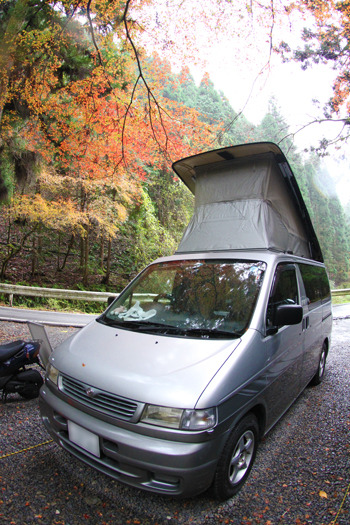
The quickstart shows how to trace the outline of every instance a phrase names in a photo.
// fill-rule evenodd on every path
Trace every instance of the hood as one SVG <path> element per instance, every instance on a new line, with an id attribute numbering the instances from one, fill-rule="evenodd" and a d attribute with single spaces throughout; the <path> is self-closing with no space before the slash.
<path id="1" fill-rule="evenodd" d="M 195 196 L 195 211 L 180 243 L 177 253 L 225 250 L 265 249 L 289 253 L 323 262 L 322 252 L 307 209 L 295 178 L 286 157 L 277 145 L 269 142 L 262 142 L 228 147 L 203 153 L 180 160 L 173 164 L 173 169 Z"/>
<path id="2" fill-rule="evenodd" d="M 62 372 L 90 385 L 136 401 L 180 408 L 194 408 L 200 396 L 208 384 L 239 343 L 241 339 L 227 340 L 210 340 L 152 335 L 110 327 L 94 321 L 67 340 L 52 353 L 51 362 Z"/>

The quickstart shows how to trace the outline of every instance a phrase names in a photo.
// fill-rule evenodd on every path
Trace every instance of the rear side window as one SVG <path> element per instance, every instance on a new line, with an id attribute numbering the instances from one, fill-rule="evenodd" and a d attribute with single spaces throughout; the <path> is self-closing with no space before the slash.
<path id="1" fill-rule="evenodd" d="M 306 295 L 308 299 L 310 305 L 316 306 L 316 303 L 331 299 L 330 298 L 330 288 L 328 279 L 327 274 L 325 268 L 321 267 L 304 264 L 299 265 L 304 284 Z"/>

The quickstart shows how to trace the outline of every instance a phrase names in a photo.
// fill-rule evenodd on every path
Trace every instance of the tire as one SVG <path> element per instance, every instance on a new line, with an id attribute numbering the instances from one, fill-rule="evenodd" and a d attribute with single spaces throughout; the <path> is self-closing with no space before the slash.
<path id="1" fill-rule="evenodd" d="M 326 361 L 327 355 L 327 348 L 325 342 L 322 347 L 322 348 L 319 360 L 317 371 L 312 379 L 311 378 L 310 385 L 312 386 L 316 386 L 320 384 L 324 378 Z"/>
<path id="2" fill-rule="evenodd" d="M 36 384 L 32 384 L 26 388 L 22 389 L 24 390 L 19 391 L 19 393 L 21 396 L 23 398 L 27 400 L 34 399 L 38 397 L 39 396 L 40 388 L 41 385 Z"/>
<path id="3" fill-rule="evenodd" d="M 39 396 L 41 385 L 42 387 L 43 381 L 41 377 L 40 380 L 32 383 L 25 383 L 22 388 L 18 390 L 18 392 L 23 398 L 28 400 L 37 398 Z"/>
<path id="4" fill-rule="evenodd" d="M 241 489 L 248 477 L 255 459 L 258 443 L 259 429 L 256 417 L 252 414 L 247 414 L 236 426 L 231 433 L 226 443 L 222 453 L 219 459 L 213 482 L 213 489 L 216 499 L 225 500 L 232 497 Z"/>

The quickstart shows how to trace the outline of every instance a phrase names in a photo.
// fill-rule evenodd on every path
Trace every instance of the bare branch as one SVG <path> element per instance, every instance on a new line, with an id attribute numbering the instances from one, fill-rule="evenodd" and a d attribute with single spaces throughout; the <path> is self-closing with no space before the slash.
<path id="1" fill-rule="evenodd" d="M 87 15 L 89 23 L 91 34 L 91 38 L 92 36 L 93 43 L 98 55 L 100 66 L 103 63 L 101 54 L 98 46 L 96 42 L 95 37 L 92 21 L 91 17 L 90 8 L 92 0 L 89 0 L 87 6 Z"/>
<path id="2" fill-rule="evenodd" d="M 169 115 L 160 105 L 154 95 L 143 73 L 142 67 L 138 51 L 133 41 L 130 33 L 127 19 L 127 15 L 130 3 L 131 0 L 127 0 L 122 20 L 124 25 L 126 36 L 132 48 L 137 64 L 139 75 L 134 87 L 133 92 L 134 94 L 137 83 L 141 80 L 147 91 L 149 118 L 153 137 L 159 148 L 167 158 L 168 157 L 167 150 L 168 139 L 169 140 L 162 115 L 163 113 Z M 164 133 L 165 139 L 165 144 L 163 148 L 157 136 L 152 117 L 152 102 L 155 106 L 160 120 L 161 127 Z M 128 110 L 125 115 L 125 119 L 127 118 Z M 123 130 L 125 129 L 125 125 L 123 125 Z M 130 109 L 130 103 L 128 109 Z"/>
<path id="3" fill-rule="evenodd" d="M 233 126 L 238 119 L 243 115 L 244 111 L 248 104 L 251 98 L 255 88 L 255 86 L 259 78 L 264 72 L 266 70 L 268 71 L 270 68 L 271 59 L 273 50 L 273 33 L 275 25 L 275 17 L 274 0 L 271 0 L 270 3 L 271 16 L 272 18 L 269 33 L 269 54 L 268 59 L 265 65 L 261 69 L 258 73 L 253 82 L 249 93 L 247 98 L 245 102 L 236 116 L 228 123 L 224 127 L 217 135 L 216 138 L 219 142 L 223 139 L 223 134 L 229 131 Z M 251 0 L 250 8 L 252 13 L 253 11 L 252 2 Z"/>
<path id="4" fill-rule="evenodd" d="M 127 117 L 130 111 L 133 101 L 137 86 L 140 79 L 140 76 L 138 76 L 135 83 L 134 84 L 130 99 L 123 119 L 122 134 L 122 156 L 121 161 L 125 160 L 124 144 L 124 140 L 123 140 L 125 132 Z"/>
<path id="5" fill-rule="evenodd" d="M 274 0 L 271 0 L 271 10 L 272 20 L 270 28 L 269 39 L 270 43 L 269 60 L 268 62 L 270 62 L 273 50 L 273 33 L 275 22 L 275 21 Z"/>
<path id="6" fill-rule="evenodd" d="M 297 134 L 309 127 L 315 124 L 321 124 L 326 122 L 333 123 L 343 123 L 342 129 L 339 132 L 335 138 L 331 140 L 327 140 L 327 145 L 333 145 L 342 140 L 349 138 L 349 134 L 345 137 L 343 136 L 343 132 L 346 127 L 350 125 L 350 118 L 341 118 L 337 119 L 327 118 L 322 119 L 315 119 L 305 124 L 299 128 L 295 132 L 291 132 L 284 136 L 277 144 L 280 144 L 287 139 L 290 138 L 294 139 Z"/>

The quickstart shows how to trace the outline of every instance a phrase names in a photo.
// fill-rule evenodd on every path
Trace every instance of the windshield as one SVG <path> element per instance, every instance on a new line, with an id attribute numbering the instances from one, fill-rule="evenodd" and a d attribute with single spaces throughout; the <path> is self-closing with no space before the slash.
<path id="1" fill-rule="evenodd" d="M 247 329 L 255 306 L 266 264 L 260 261 L 226 260 L 210 260 L 185 260 L 160 263 L 151 265 L 119 296 L 99 319 L 103 323 L 127 329 L 153 333 L 182 336 L 197 337 L 231 338 L 238 337 Z"/>

